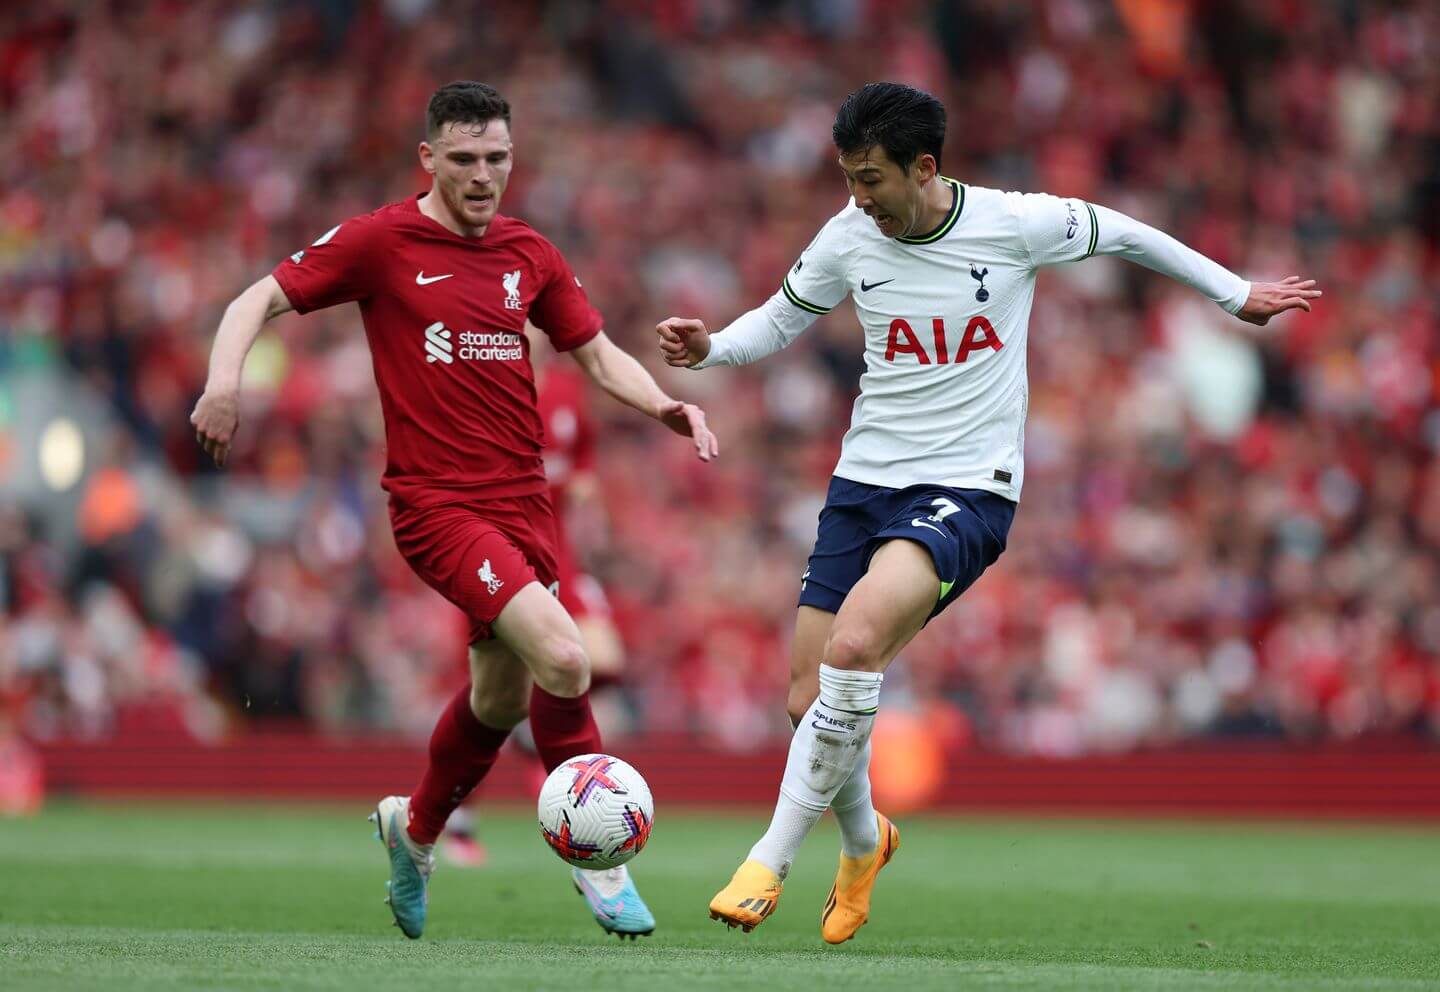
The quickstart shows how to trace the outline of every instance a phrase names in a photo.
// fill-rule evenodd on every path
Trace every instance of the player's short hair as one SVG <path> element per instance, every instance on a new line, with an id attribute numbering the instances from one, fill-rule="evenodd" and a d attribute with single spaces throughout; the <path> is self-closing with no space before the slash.
<path id="1" fill-rule="evenodd" d="M 868 83 L 849 95 L 838 110 L 833 129 L 833 141 L 842 155 L 864 151 L 877 145 L 907 174 L 910 166 L 922 154 L 932 154 L 939 168 L 946 130 L 946 112 L 942 103 L 930 94 L 907 85 L 887 82 Z"/>
<path id="2" fill-rule="evenodd" d="M 433 140 L 446 123 L 485 124 L 492 120 L 501 119 L 510 127 L 511 109 L 508 102 L 493 86 L 477 81 L 460 80 L 448 83 L 436 90 L 428 104 L 426 122 L 427 139 Z"/>

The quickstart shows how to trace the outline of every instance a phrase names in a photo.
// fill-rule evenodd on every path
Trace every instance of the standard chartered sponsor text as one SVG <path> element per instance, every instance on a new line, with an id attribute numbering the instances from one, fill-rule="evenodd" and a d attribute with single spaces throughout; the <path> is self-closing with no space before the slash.
<path id="1" fill-rule="evenodd" d="M 462 331 L 457 335 L 458 355 L 462 360 L 495 361 L 517 361 L 523 359 L 522 335 L 514 332 L 496 332 Z"/>
<path id="2" fill-rule="evenodd" d="M 463 361 L 522 361 L 524 357 L 524 341 L 522 333 L 511 331 L 452 331 L 439 320 L 424 328 L 424 344 L 427 364 L 440 363 L 446 365 L 452 364 L 456 356 Z"/>

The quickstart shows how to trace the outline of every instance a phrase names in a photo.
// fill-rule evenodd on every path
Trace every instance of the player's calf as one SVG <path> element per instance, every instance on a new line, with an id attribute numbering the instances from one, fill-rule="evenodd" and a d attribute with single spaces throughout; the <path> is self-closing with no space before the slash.
<path id="1" fill-rule="evenodd" d="M 787 700 L 787 712 L 791 722 L 792 728 L 798 727 L 808 712 L 810 705 L 818 696 L 818 680 L 813 686 L 808 684 L 801 687 L 792 687 Z"/>

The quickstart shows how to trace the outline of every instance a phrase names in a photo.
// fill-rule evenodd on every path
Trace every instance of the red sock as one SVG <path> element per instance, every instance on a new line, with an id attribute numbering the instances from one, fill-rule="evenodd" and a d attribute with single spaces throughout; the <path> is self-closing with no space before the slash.
<path id="1" fill-rule="evenodd" d="M 411 796 L 408 832 L 416 843 L 429 844 L 436 840 L 450 815 L 476 787 L 493 765 L 510 731 L 487 726 L 477 719 L 470 706 L 470 688 L 468 684 L 452 700 L 440 716 L 429 743 L 429 761 L 419 785 Z"/>
<path id="2" fill-rule="evenodd" d="M 569 758 L 580 754 L 602 752 L 601 735 L 591 712 L 588 692 L 572 698 L 554 696 L 535 684 L 532 689 L 529 713 L 532 733 L 537 751 L 547 773 Z"/>

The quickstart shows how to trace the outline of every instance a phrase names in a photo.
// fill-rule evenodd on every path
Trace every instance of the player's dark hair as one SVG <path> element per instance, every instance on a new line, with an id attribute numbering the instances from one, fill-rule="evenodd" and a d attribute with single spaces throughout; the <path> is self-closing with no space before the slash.
<path id="1" fill-rule="evenodd" d="M 509 128 L 511 117 L 511 106 L 494 87 L 481 82 L 461 80 L 448 83 L 436 90 L 429 102 L 427 110 L 426 129 L 427 139 L 433 140 L 446 123 L 473 124 L 485 124 L 492 120 L 502 119 Z"/>
<path id="2" fill-rule="evenodd" d="M 910 166 L 922 154 L 932 154 L 939 168 L 946 130 L 946 110 L 938 99 L 928 93 L 904 84 L 877 82 L 868 84 L 848 96 L 838 111 L 833 128 L 833 141 L 843 156 L 861 152 L 878 145 L 907 175 Z"/>

